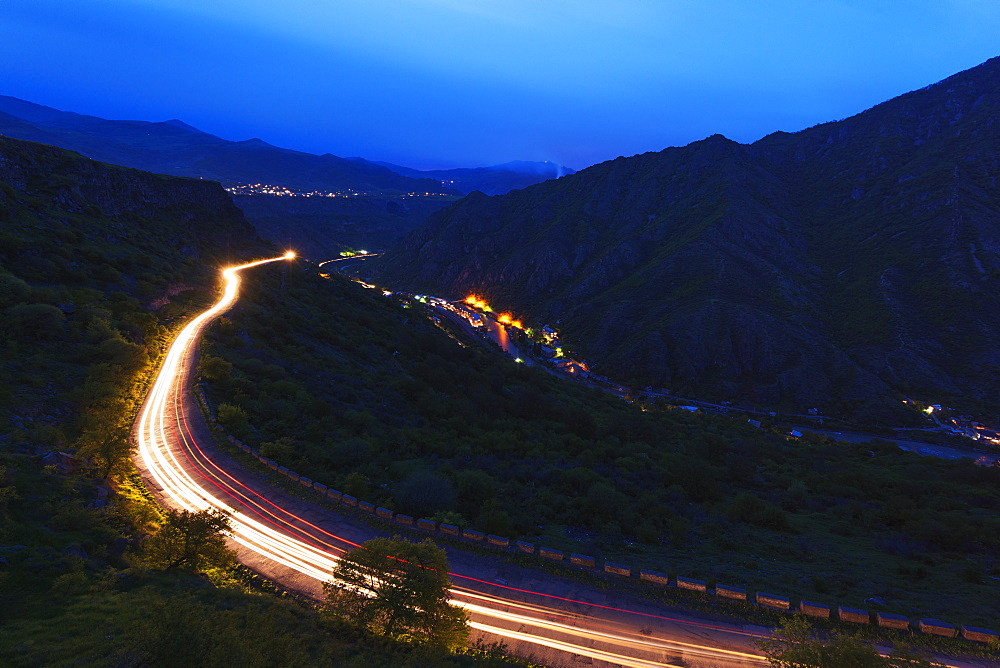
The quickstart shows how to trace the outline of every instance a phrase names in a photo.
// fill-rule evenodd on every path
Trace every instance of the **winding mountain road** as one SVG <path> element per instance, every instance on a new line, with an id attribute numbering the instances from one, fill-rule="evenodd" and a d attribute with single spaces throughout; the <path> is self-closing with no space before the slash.
<path id="1" fill-rule="evenodd" d="M 137 447 L 136 462 L 148 486 L 165 507 L 195 511 L 211 508 L 230 513 L 233 529 L 230 541 L 242 562 L 285 587 L 319 600 L 322 596 L 322 585 L 339 555 L 366 540 L 385 534 L 351 515 L 276 487 L 265 474 L 254 472 L 217 445 L 191 393 L 199 338 L 212 321 L 231 307 L 238 297 L 241 272 L 251 268 L 295 257 L 290 254 L 224 269 L 224 291 L 217 303 L 193 319 L 173 341 L 136 422 L 133 435 Z M 566 665 L 579 662 L 600 666 L 625 666 L 643 668 L 651 666 L 724 667 L 767 665 L 752 642 L 769 629 L 709 620 L 665 610 L 632 595 L 591 587 L 493 557 L 448 548 L 453 603 L 467 609 L 475 635 L 490 641 L 503 640 L 515 654 L 528 655 L 547 665 Z"/>

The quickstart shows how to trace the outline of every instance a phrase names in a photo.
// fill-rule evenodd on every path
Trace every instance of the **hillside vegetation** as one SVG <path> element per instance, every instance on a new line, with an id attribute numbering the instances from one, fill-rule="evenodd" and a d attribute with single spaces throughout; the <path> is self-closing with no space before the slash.
<path id="1" fill-rule="evenodd" d="M 61 149 L 0 137 L 0 486 L 0 664 L 7 666 L 272 666 L 276 665 L 415 666 L 503 665 L 508 660 L 492 651 L 462 655 L 380 639 L 343 623 L 322 619 L 307 606 L 288 600 L 243 569 L 211 569 L 207 577 L 177 570 L 157 571 L 141 537 L 155 532 L 163 517 L 143 489 L 130 465 L 127 433 L 156 362 L 178 324 L 215 298 L 218 267 L 274 250 L 261 243 L 218 183 L 160 176 L 98 163 Z"/>
<path id="2" fill-rule="evenodd" d="M 310 272 L 289 272 L 285 277 L 264 273 L 247 283 L 240 303 L 211 329 L 203 350 L 202 375 L 209 396 L 227 430 L 280 464 L 341 491 L 397 511 L 663 571 L 847 605 L 880 596 L 891 611 L 995 624 L 1000 526 L 1000 470 L 910 455 L 887 443 L 839 444 L 817 437 L 796 440 L 738 421 L 652 406 L 637 406 L 518 364 L 432 322 L 419 302 L 386 296 L 335 275 L 327 281 Z"/>

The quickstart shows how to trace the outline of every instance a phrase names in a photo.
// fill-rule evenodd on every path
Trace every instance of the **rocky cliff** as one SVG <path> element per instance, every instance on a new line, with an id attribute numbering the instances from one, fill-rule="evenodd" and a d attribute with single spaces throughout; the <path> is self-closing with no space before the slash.
<path id="1" fill-rule="evenodd" d="M 474 291 L 533 320 L 557 323 L 579 352 L 613 376 L 709 397 L 878 415 L 905 393 L 927 399 L 1000 404 L 996 381 L 1000 363 L 1000 304 L 997 297 L 1000 235 L 1000 58 L 849 118 L 796 133 L 777 133 L 746 146 L 717 135 L 691 145 L 607 162 L 567 177 L 494 198 L 475 193 L 433 216 L 376 266 L 381 281 L 454 296 Z"/>

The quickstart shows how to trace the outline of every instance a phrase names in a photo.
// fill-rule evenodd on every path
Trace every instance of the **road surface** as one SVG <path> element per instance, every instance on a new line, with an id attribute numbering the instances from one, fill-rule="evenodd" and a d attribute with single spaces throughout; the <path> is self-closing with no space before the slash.
<path id="1" fill-rule="evenodd" d="M 295 256 L 290 254 L 226 269 L 224 293 L 217 303 L 193 319 L 173 341 L 137 420 L 133 434 L 137 447 L 136 462 L 149 488 L 165 507 L 195 511 L 211 508 L 230 513 L 233 527 L 231 543 L 243 563 L 290 589 L 318 599 L 322 597 L 322 585 L 339 554 L 371 538 L 386 534 L 338 510 L 273 486 L 266 473 L 253 472 L 218 447 L 193 398 L 191 387 L 197 360 L 197 342 L 208 325 L 237 301 L 241 271 Z M 528 655 L 547 665 L 568 665 L 578 661 L 597 666 L 647 666 L 728 667 L 766 665 L 752 642 L 768 629 L 702 618 L 663 609 L 629 594 L 598 589 L 490 557 L 449 548 L 453 603 L 467 609 L 475 634 L 489 641 L 503 640 L 515 654 Z"/>

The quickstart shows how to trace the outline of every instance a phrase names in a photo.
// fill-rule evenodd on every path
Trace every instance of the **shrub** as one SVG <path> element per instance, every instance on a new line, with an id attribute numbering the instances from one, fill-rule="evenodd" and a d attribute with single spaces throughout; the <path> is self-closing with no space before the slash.
<path id="1" fill-rule="evenodd" d="M 37 303 L 33 304 L 18 304 L 7 309 L 6 316 L 6 328 L 15 338 L 35 338 L 43 340 L 51 340 L 56 338 L 61 334 L 65 324 L 65 316 L 62 311 L 54 306 L 47 304 Z"/>

